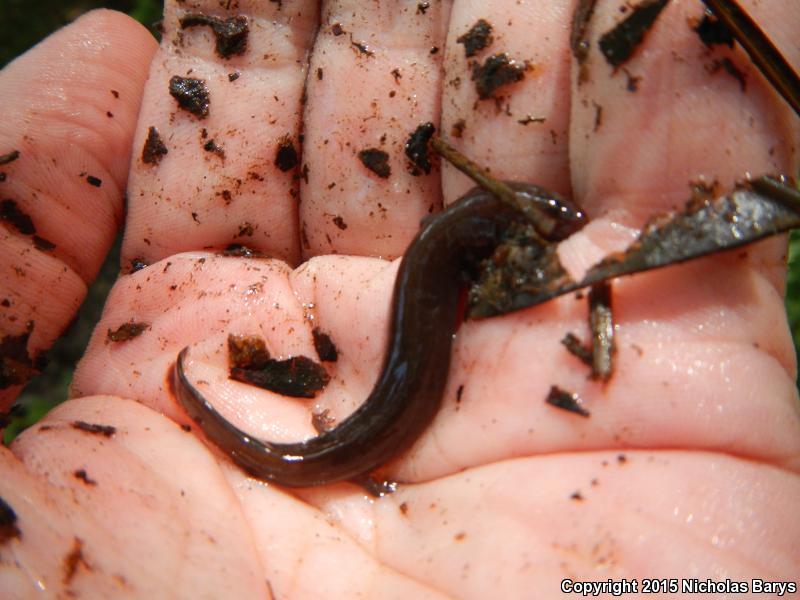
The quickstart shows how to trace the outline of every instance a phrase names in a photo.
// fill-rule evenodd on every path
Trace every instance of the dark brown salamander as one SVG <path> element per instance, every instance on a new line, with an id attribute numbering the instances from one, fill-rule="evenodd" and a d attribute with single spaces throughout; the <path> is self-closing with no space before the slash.
<path id="1" fill-rule="evenodd" d="M 226 421 L 187 380 L 184 365 L 189 348 L 182 350 L 173 369 L 173 383 L 178 400 L 211 441 L 228 454 L 235 463 L 255 477 L 294 487 L 312 486 L 356 478 L 368 474 L 412 445 L 427 427 L 440 408 L 450 362 L 452 339 L 458 325 L 458 311 L 464 268 L 491 253 L 508 223 L 524 218 L 520 212 L 486 191 L 477 187 L 441 213 L 428 218 L 403 257 L 395 284 L 390 322 L 389 344 L 380 376 L 367 400 L 352 414 L 332 429 L 306 441 L 295 443 L 273 443 L 259 441 Z M 586 221 L 584 214 L 575 204 L 535 185 L 509 182 L 519 207 L 535 206 L 531 212 L 543 212 L 553 220 L 545 241 L 554 242 L 564 239 L 582 227 Z"/>
<path id="2" fill-rule="evenodd" d="M 561 240 L 582 227 L 586 219 L 579 208 L 533 185 L 511 183 L 511 189 L 484 176 L 463 157 L 451 156 L 446 144 L 431 142 L 438 152 L 496 195 L 475 189 L 445 211 L 427 220 L 406 253 L 397 276 L 393 300 L 389 346 L 379 379 L 365 403 L 336 427 L 302 443 L 278 444 L 257 441 L 225 420 L 187 380 L 184 368 L 188 347 L 180 353 L 172 373 L 177 398 L 213 443 L 229 454 L 235 463 L 256 477 L 289 486 L 303 487 L 362 477 L 409 447 L 421 434 L 439 409 L 448 371 L 452 338 L 458 324 L 459 283 L 462 269 L 490 253 L 508 224 L 528 217 L 535 222 L 542 244 Z M 581 282 L 565 281 L 538 297 L 529 299 L 525 306 L 617 276 L 652 269 L 741 245 L 800 226 L 797 191 L 781 182 L 763 178 L 736 187 L 730 196 L 707 202 L 702 212 L 695 206 L 642 236 L 622 258 L 599 262 Z M 800 79 L 759 27 L 731 0 L 703 0 L 729 29 L 791 106 L 800 114 Z M 591 3 L 584 3 L 573 47 L 580 61 L 575 44 L 581 42 Z M 720 239 L 706 240 L 696 232 L 708 230 L 708 224 L 694 221 L 709 219 Z M 671 235 L 668 253 L 664 253 L 660 238 L 662 233 Z M 730 223 L 747 223 L 745 235 Z"/>

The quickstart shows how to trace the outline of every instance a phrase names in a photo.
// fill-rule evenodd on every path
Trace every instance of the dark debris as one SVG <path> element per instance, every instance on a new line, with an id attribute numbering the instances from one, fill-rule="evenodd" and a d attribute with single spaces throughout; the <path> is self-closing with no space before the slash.
<path id="1" fill-rule="evenodd" d="M 241 335 L 229 334 L 228 339 L 229 363 L 229 368 L 256 369 L 261 369 L 268 363 L 271 357 L 266 347 L 266 343 L 262 337 L 254 335 Z"/>
<path id="2" fill-rule="evenodd" d="M 586 365 L 591 367 L 592 363 L 592 352 L 591 348 L 580 340 L 575 334 L 570 332 L 568 333 L 562 338 L 561 343 L 567 350 L 571 354 L 577 358 Z"/>
<path id="3" fill-rule="evenodd" d="M 479 19 L 468 31 L 457 38 L 456 42 L 464 46 L 465 56 L 469 58 L 474 56 L 480 51 L 488 47 L 493 42 L 492 27 L 490 23 L 483 19 Z"/>
<path id="4" fill-rule="evenodd" d="M 591 377 L 596 380 L 609 381 L 614 371 L 614 357 L 616 353 L 615 331 L 612 308 L 612 297 L 610 283 L 606 281 L 602 281 L 591 286 L 589 294 L 589 321 L 592 338 L 591 364 L 592 372 Z"/>
<path id="5" fill-rule="evenodd" d="M 599 42 L 600 49 L 609 64 L 617 68 L 627 61 L 643 40 L 646 33 L 652 26 L 663 9 L 667 4 L 669 0 L 645 0 L 633 8 L 633 12 L 611 30 L 601 36 Z"/>
<path id="6" fill-rule="evenodd" d="M 122 324 L 115 330 L 108 329 L 107 334 L 107 338 L 109 341 L 117 343 L 127 341 L 135 338 L 139 336 L 150 327 L 150 323 L 130 321 Z"/>
<path id="7" fill-rule="evenodd" d="M 571 26 L 570 43 L 571 51 L 579 64 L 583 64 L 587 58 L 590 47 L 586 34 L 595 6 L 597 0 L 579 0 L 574 12 Z"/>
<path id="8" fill-rule="evenodd" d="M 315 348 L 321 361 L 326 362 L 336 362 L 338 359 L 338 351 L 329 334 L 322 331 L 319 327 L 314 327 L 312 332 Z"/>
<path id="9" fill-rule="evenodd" d="M 254 335 L 230 335 L 228 339 L 229 355 L 229 371 L 231 379 L 249 384 L 290 397 L 314 398 L 328 384 L 330 377 L 322 366 L 306 356 L 296 356 L 283 360 L 271 359 L 263 339 Z"/>
<path id="10" fill-rule="evenodd" d="M 5 154 L 0 155 L 0 166 L 2 166 L 13 162 L 19 158 L 20 154 L 20 150 L 13 150 Z"/>
<path id="11" fill-rule="evenodd" d="M 472 76 L 479 98 L 483 100 L 493 98 L 498 89 L 524 79 L 527 66 L 509 58 L 508 54 L 502 53 L 489 57 L 482 65 L 474 62 L 472 66 Z"/>
<path id="12" fill-rule="evenodd" d="M 214 139 L 210 139 L 203 144 L 203 149 L 207 152 L 212 153 L 222 159 L 226 158 L 224 148 L 217 144 Z"/>
<path id="13" fill-rule="evenodd" d="M 37 235 L 33 235 L 32 238 L 34 245 L 38 250 L 46 252 L 52 251 L 56 248 L 56 244 L 42 237 Z"/>
<path id="14" fill-rule="evenodd" d="M 252 258 L 267 258 L 268 255 L 260 251 L 241 244 L 229 244 L 219 253 L 223 256 L 229 257 Z"/>
<path id="15" fill-rule="evenodd" d="M 369 57 L 374 56 L 374 51 L 370 50 L 368 46 L 364 43 L 353 40 L 351 35 L 351 46 L 356 50 L 358 55 L 364 55 Z"/>
<path id="16" fill-rule="evenodd" d="M 135 257 L 131 259 L 130 264 L 129 273 L 134 273 L 141 270 L 145 269 L 149 264 L 145 260 L 140 257 Z"/>
<path id="17" fill-rule="evenodd" d="M 703 19 L 693 28 L 701 40 L 706 46 L 711 47 L 715 45 L 726 45 L 732 48 L 734 44 L 734 37 L 729 28 L 717 18 L 716 18 L 711 10 L 705 9 Z"/>
<path id="18" fill-rule="evenodd" d="M 459 138 L 463 137 L 463 133 L 466 127 L 466 122 L 463 118 L 458 120 L 451 126 L 451 135 L 455 138 Z"/>
<path id="19" fill-rule="evenodd" d="M 528 222 L 515 222 L 504 232 L 502 241 L 495 249 L 491 257 L 481 262 L 478 268 L 478 277 L 468 291 L 468 317 L 473 318 L 487 317 L 514 311 L 529 305 L 540 291 L 567 277 L 566 273 L 558 260 L 554 245 L 543 246 L 534 225 Z"/>
<path id="20" fill-rule="evenodd" d="M 36 233 L 36 228 L 31 218 L 27 213 L 23 212 L 15 200 L 11 199 L 5 199 L 0 202 L 0 220 L 4 221 L 14 228 L 20 233 L 26 235 L 31 235 Z"/>
<path id="21" fill-rule="evenodd" d="M 742 72 L 729 57 L 725 57 L 718 60 L 714 60 L 709 68 L 710 73 L 715 73 L 721 70 L 738 81 L 742 92 L 746 91 L 746 77 L 743 71 Z"/>
<path id="22" fill-rule="evenodd" d="M 74 429 L 109 438 L 115 434 L 117 430 L 114 426 L 90 423 L 80 420 L 76 420 L 71 423 L 71 425 Z"/>
<path id="23" fill-rule="evenodd" d="M 590 417 L 590 412 L 582 406 L 582 402 L 578 395 L 574 393 L 570 393 L 556 386 L 551 386 L 550 390 L 546 398 L 546 403 L 558 408 L 586 418 Z"/>
<path id="24" fill-rule="evenodd" d="M 73 472 L 73 476 L 77 479 L 81 481 L 88 486 L 96 486 L 98 482 L 90 477 L 85 469 L 79 469 Z"/>
<path id="25" fill-rule="evenodd" d="M 210 93 L 204 81 L 200 79 L 192 78 L 186 78 L 178 76 L 174 76 L 170 79 L 169 86 L 169 92 L 176 100 L 181 108 L 200 118 L 204 118 L 209 114 L 210 100 Z"/>
<path id="26" fill-rule="evenodd" d="M 287 172 L 294 168 L 298 163 L 299 161 L 298 153 L 294 146 L 293 141 L 289 135 L 286 135 L 279 140 L 274 163 L 282 172 Z"/>
<path id="27" fill-rule="evenodd" d="M 330 377 L 320 364 L 305 356 L 299 355 L 283 360 L 270 359 L 261 369 L 245 369 L 237 367 L 230 369 L 230 379 L 250 384 L 288 397 L 314 398 L 330 382 Z"/>
<path id="28" fill-rule="evenodd" d="M 435 131 L 435 126 L 430 122 L 419 125 L 409 137 L 405 143 L 405 155 L 410 160 L 413 165 L 411 171 L 412 175 L 420 175 L 423 171 L 426 175 L 430 174 L 432 166 L 429 155 L 429 142 Z"/>
<path id="29" fill-rule="evenodd" d="M 358 157 L 364 166 L 381 178 L 388 178 L 391 173 L 391 168 L 388 162 L 388 155 L 385 151 L 375 148 L 369 148 L 358 152 Z"/>
<path id="30" fill-rule="evenodd" d="M 70 583 L 77 573 L 79 566 L 83 565 L 87 570 L 92 570 L 85 559 L 83 552 L 83 541 L 79 538 L 75 537 L 70 552 L 64 557 L 62 565 L 63 574 L 62 581 L 65 585 Z"/>
<path id="31" fill-rule="evenodd" d="M 335 427 L 336 420 L 329 415 L 329 409 L 325 409 L 318 412 L 313 412 L 311 421 L 314 428 L 317 433 L 320 434 L 330 431 Z"/>
<path id="32" fill-rule="evenodd" d="M 737 185 L 731 193 L 715 199 L 701 194 L 695 189 L 683 212 L 666 214 L 652 219 L 643 229 L 639 237 L 626 251 L 606 258 L 590 269 L 581 281 L 573 281 L 563 269 L 556 252 L 551 247 L 537 255 L 526 256 L 524 248 L 517 249 L 518 242 L 512 238 L 505 243 L 511 247 L 504 252 L 515 252 L 525 260 L 495 260 L 495 265 L 502 265 L 499 273 L 494 272 L 491 264 L 483 265 L 483 272 L 469 292 L 467 314 L 471 318 L 488 317 L 539 304 L 558 296 L 623 275 L 655 269 L 741 246 L 800 227 L 800 194 L 793 187 L 773 178 L 764 177 Z"/>
<path id="33" fill-rule="evenodd" d="M 0 389 L 6 389 L 15 385 L 21 385 L 27 382 L 30 378 L 41 370 L 42 362 L 39 358 L 33 358 L 28 352 L 27 347 L 29 339 L 34 327 L 33 321 L 29 321 L 24 332 L 17 335 L 9 334 L 0 339 Z"/>
<path id="34" fill-rule="evenodd" d="M 216 38 L 216 50 L 218 55 L 227 59 L 234 55 L 242 55 L 246 51 L 249 32 L 248 20 L 246 16 L 239 15 L 225 19 L 193 12 L 182 17 L 179 22 L 182 29 L 195 26 L 207 26 L 211 28 Z"/>

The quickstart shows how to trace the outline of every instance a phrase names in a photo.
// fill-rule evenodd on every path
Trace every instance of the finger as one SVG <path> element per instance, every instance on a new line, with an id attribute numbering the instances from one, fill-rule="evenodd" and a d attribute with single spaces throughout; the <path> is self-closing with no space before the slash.
<path id="1" fill-rule="evenodd" d="M 333 0 L 324 3 L 322 22 L 311 59 L 307 105 L 304 120 L 304 158 L 301 213 L 301 233 L 304 256 L 334 253 L 381 256 L 390 259 L 400 255 L 417 230 L 421 217 L 441 207 L 439 173 L 435 162 L 412 164 L 404 151 L 409 138 L 422 124 L 431 123 L 438 128 L 440 107 L 441 59 L 451 2 L 422 3 L 408 0 L 386 4 Z M 424 150 L 424 140 L 418 145 Z"/>
<path id="2" fill-rule="evenodd" d="M 256 388 L 227 380 L 227 334 L 258 335 L 266 339 L 271 354 L 285 356 L 314 353 L 311 332 L 305 329 L 303 308 L 294 297 L 288 282 L 290 270 L 282 261 L 216 257 L 203 253 L 178 255 L 119 279 L 111 292 L 103 315 L 76 370 L 72 384 L 71 396 L 93 395 L 99 390 L 113 391 L 116 395 L 139 399 L 155 410 L 183 423 L 189 422 L 169 391 L 167 384 L 169 370 L 181 349 L 187 345 L 200 346 L 192 355 L 198 361 L 195 367 L 214 366 L 197 378 L 205 380 L 204 390 L 232 404 L 233 413 L 241 413 L 240 407 L 257 402 L 259 397 Z M 249 427 L 263 427 L 266 437 L 276 432 L 269 410 L 264 413 L 250 411 L 249 415 L 258 417 Z M 303 424 L 311 425 L 304 406 L 275 401 L 275 410 L 284 415 L 304 414 Z M 114 341 L 111 334 L 132 323 L 141 325 L 140 334 L 128 340 Z"/>
<path id="3" fill-rule="evenodd" d="M 163 40 L 153 64 L 136 133 L 129 191 L 129 213 L 123 251 L 124 265 L 136 260 L 148 264 L 185 250 L 221 249 L 233 244 L 243 245 L 291 262 L 299 260 L 297 217 L 301 100 L 306 70 L 306 58 L 317 24 L 317 4 L 308 0 L 242 3 L 229 10 L 221 10 L 217 2 L 206 1 L 187 6 L 180 2 L 166 2 Z M 247 19 L 246 45 L 218 50 L 212 26 L 204 23 L 211 19 Z M 182 108 L 169 91 L 180 83 L 172 77 L 184 78 L 184 85 L 206 86 L 208 105 L 206 115 L 199 100 L 196 110 Z M 202 89 L 192 97 L 205 98 Z"/>
<path id="4" fill-rule="evenodd" d="M 571 153 L 573 184 L 577 197 L 595 214 L 613 212 L 616 219 L 639 227 L 650 216 L 685 204 L 691 181 L 726 189 L 749 173 L 753 174 L 790 172 L 798 164 L 795 143 L 799 122 L 738 46 L 706 45 L 695 30 L 703 18 L 703 6 L 697 2 L 681 1 L 668 3 L 629 60 L 615 68 L 601 54 L 598 40 L 624 18 L 623 2 L 599 3 L 586 31 L 590 49 L 584 66 L 576 70 L 572 116 Z M 798 20 L 791 3 L 772 3 L 769 10 L 759 11 L 762 27 L 771 32 Z M 796 65 L 800 59 L 800 50 L 788 44 L 787 59 Z M 743 2 L 747 9 L 756 7 L 754 2 Z"/>
<path id="5" fill-rule="evenodd" d="M 575 69 L 571 143 L 573 188 L 591 213 L 606 216 L 584 232 L 602 247 L 611 221 L 639 227 L 654 214 L 682 206 L 690 196 L 691 183 L 722 191 L 747 174 L 791 172 L 797 158 L 793 141 L 799 122 L 739 48 L 704 44 L 696 30 L 703 16 L 702 6 L 692 2 L 668 2 L 631 57 L 614 69 L 600 52 L 598 40 L 626 16 L 620 3 L 598 4 L 585 35 L 590 48 L 585 64 Z M 669 404 L 690 396 L 705 404 L 721 393 L 730 399 L 720 420 L 725 421 L 749 402 L 767 403 L 785 414 L 784 431 L 797 428 L 794 354 L 782 307 L 785 241 L 775 240 L 704 260 L 690 266 L 615 282 L 615 313 L 622 337 L 642 355 L 628 364 L 622 341 L 617 368 L 623 379 L 638 372 L 635 389 L 646 390 L 645 372 L 652 381 L 682 381 L 677 388 L 667 383 L 660 394 Z M 776 3 L 760 14 L 762 27 L 769 32 L 798 18 L 788 5 Z M 796 449 L 780 460 L 797 468 Z M 754 415 L 756 429 L 766 433 L 769 428 Z M 789 61 L 798 62 L 800 52 L 789 48 Z M 739 447 L 731 431 L 728 447 Z M 736 427 L 747 433 L 748 425 L 742 420 Z M 697 332 L 703 332 L 703 339 L 695 341 Z"/>
<path id="6" fill-rule="evenodd" d="M 43 592 L 57 596 L 144 597 L 161 596 L 165 590 L 181 590 L 181 594 L 247 597 L 267 597 L 267 586 L 244 516 L 213 456 L 194 437 L 169 420 L 135 402 L 119 398 L 97 397 L 66 402 L 20 436 L 9 450 L 0 447 L 0 495 L 16 514 L 17 535 L 2 540 L 3 564 L 0 570 L 0 586 L 9 597 L 30 597 Z"/>
<path id="7" fill-rule="evenodd" d="M 465 154 L 488 168 L 499 178 L 531 182 L 570 195 L 568 148 L 570 65 L 568 52 L 570 15 L 573 2 L 520 3 L 509 0 L 489 3 L 464 0 L 455 4 L 447 41 L 442 108 L 442 135 L 454 141 Z M 441 178 L 446 203 L 452 202 L 475 184 L 446 164 Z M 505 57 L 513 63 L 491 69 L 492 61 Z"/>
<path id="8" fill-rule="evenodd" d="M 584 63 L 575 69 L 571 145 L 572 177 L 577 196 L 593 216 L 608 215 L 608 220 L 598 219 L 564 247 L 565 262 L 587 266 L 607 253 L 621 250 L 627 242 L 614 238 L 608 221 L 637 228 L 654 215 L 683 206 L 691 194 L 691 185 L 709 190 L 712 195 L 726 191 L 734 182 L 750 175 L 795 173 L 800 155 L 792 141 L 800 132 L 800 122 L 737 45 L 705 44 L 699 33 L 704 11 L 700 3 L 672 2 L 666 6 L 628 60 L 614 68 L 601 53 L 598 41 L 627 16 L 618 2 L 597 7 L 584 35 L 589 49 Z M 788 40 L 785 29 L 798 18 L 786 4 L 761 5 L 747 1 L 743 4 L 781 46 L 790 62 L 798 63 L 800 53 Z M 740 266 L 761 273 L 783 295 L 785 242 L 778 240 L 754 246 Z"/>
<path id="9" fill-rule="evenodd" d="M 0 101 L 5 109 L 0 129 L 0 154 L 7 157 L 0 169 L 0 192 L 3 206 L 0 221 L 0 293 L 1 335 L 22 336 L 32 322 L 26 353 L 33 357 L 51 344 L 70 321 L 86 293 L 86 285 L 94 278 L 111 244 L 122 217 L 122 199 L 126 181 L 132 135 L 148 65 L 156 44 L 142 27 L 126 16 L 108 10 L 90 13 L 55 34 L 5 68 L 0 75 Z M 5 368 L 0 395 L 7 400 L 18 392 L 20 380 L 5 381 Z"/>

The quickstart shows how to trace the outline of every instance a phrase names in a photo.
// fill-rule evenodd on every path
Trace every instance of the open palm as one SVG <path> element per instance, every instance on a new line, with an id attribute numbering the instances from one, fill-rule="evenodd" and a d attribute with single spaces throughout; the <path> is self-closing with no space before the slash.
<path id="1" fill-rule="evenodd" d="M 570 296 L 506 316 L 464 324 L 458 332 L 442 410 L 414 448 L 387 466 L 386 473 L 402 483 L 395 494 L 376 500 L 351 483 L 294 491 L 249 478 L 202 437 L 169 390 L 169 371 L 181 347 L 191 345 L 190 378 L 227 418 L 257 438 L 286 441 L 313 436 L 312 411 L 343 419 L 367 396 L 380 368 L 396 263 L 424 216 L 452 202 L 472 185 L 446 164 L 415 170 L 403 152 L 408 135 L 425 121 L 499 178 L 537 183 L 577 198 L 595 220 L 560 247 L 562 261 L 576 273 L 628 243 L 649 216 L 684 204 L 692 181 L 727 187 L 746 173 L 788 172 L 797 165 L 798 122 L 738 49 L 705 45 L 692 28 L 704 14 L 700 1 L 672 0 L 629 62 L 615 70 L 598 53 L 596 39 L 624 16 L 626 2 L 599 2 L 586 35 L 592 44 L 582 82 L 568 44 L 574 1 L 386 2 L 285 0 L 220 2 L 167 2 L 160 50 L 139 26 L 116 12 L 92 12 L 2 71 L 0 154 L 19 149 L 0 187 L 34 222 L 37 238 L 4 220 L 1 252 L 3 333 L 18 335 L 34 320 L 29 350 L 46 348 L 68 323 L 125 216 L 123 271 L 74 380 L 71 399 L 0 452 L 0 495 L 18 519 L 0 525 L 0 585 L 4 597 L 29 597 L 38 589 L 98 596 L 253 597 L 560 597 L 562 580 L 677 578 L 791 581 L 800 573 L 800 417 L 792 344 L 782 310 L 785 241 L 780 239 L 613 283 L 617 330 L 616 373 L 608 383 L 595 382 L 559 342 L 571 330 L 586 336 L 586 300 Z M 260 335 L 273 356 L 315 355 L 312 331 L 318 326 L 339 348 L 328 387 L 315 400 L 299 401 L 227 379 L 227 335 Z M 244 52 L 221 57 L 210 26 L 180 23 L 181 15 L 248 16 L 249 35 Z M 504 53 L 519 64 L 521 80 L 502 85 L 480 100 L 471 65 Z M 788 36 L 800 26 L 791 2 L 770 3 L 771 12 L 747 2 L 770 35 L 800 58 Z M 203 80 L 210 92 L 207 116 L 181 108 L 168 91 L 173 76 Z M 553 384 L 578 392 L 592 415 L 584 419 L 543 402 Z M 482 18 L 493 28 L 486 45 L 469 58 L 463 37 Z M 131 321 L 148 325 L 141 336 L 113 343 L 107 333 Z M 371 168 L 358 155 L 369 148 L 387 153 L 387 165 Z M 233 245 L 245 246 L 271 258 L 221 255 Z"/>

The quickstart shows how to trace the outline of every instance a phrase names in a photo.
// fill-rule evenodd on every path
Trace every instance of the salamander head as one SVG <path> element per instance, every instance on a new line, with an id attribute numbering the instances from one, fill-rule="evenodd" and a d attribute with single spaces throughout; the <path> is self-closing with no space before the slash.
<path id="1" fill-rule="evenodd" d="M 509 181 L 507 183 L 514 191 L 520 205 L 526 214 L 535 224 L 541 235 L 550 241 L 556 242 L 565 239 L 585 226 L 588 221 L 586 213 L 577 203 L 551 191 L 534 184 Z M 550 219 L 541 224 L 537 215 L 543 214 Z M 530 211 L 524 208 L 530 206 Z"/>

